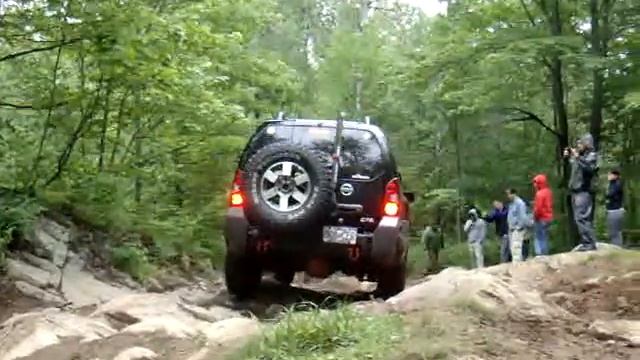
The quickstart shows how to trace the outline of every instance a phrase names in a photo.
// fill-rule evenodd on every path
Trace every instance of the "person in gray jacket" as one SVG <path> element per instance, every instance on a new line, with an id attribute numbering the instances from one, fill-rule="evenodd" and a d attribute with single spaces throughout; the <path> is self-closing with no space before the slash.
<path id="1" fill-rule="evenodd" d="M 507 195 L 510 200 L 510 203 L 508 207 L 508 213 L 507 220 L 509 228 L 509 236 L 512 258 L 512 262 L 519 262 L 523 261 L 523 243 L 525 238 L 528 221 L 526 206 L 523 200 L 517 195 L 517 191 L 512 188 L 507 190 Z"/>
<path id="2" fill-rule="evenodd" d="M 468 219 L 464 226 L 464 230 L 467 234 L 469 249 L 472 260 L 472 266 L 476 268 L 480 268 L 484 267 L 484 259 L 483 246 L 486 235 L 486 223 L 480 216 L 477 209 L 474 208 L 468 211 Z"/>
<path id="3" fill-rule="evenodd" d="M 594 147 L 594 142 L 591 134 L 587 134 L 578 140 L 576 148 L 570 148 L 566 149 L 564 155 L 569 158 L 571 169 L 569 184 L 569 189 L 571 193 L 572 207 L 574 215 L 574 219 L 580 236 L 580 245 L 576 250 L 583 251 L 595 250 L 597 241 L 595 230 L 593 224 L 594 212 L 594 184 L 597 180 L 598 162 L 598 157 Z"/>

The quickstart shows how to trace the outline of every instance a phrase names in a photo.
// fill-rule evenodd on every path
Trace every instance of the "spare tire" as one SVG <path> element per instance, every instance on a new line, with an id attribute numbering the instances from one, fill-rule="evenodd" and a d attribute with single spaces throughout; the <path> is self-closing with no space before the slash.
<path id="1" fill-rule="evenodd" d="M 276 143 L 264 147 L 251 156 L 245 166 L 241 189 L 246 196 L 247 202 L 245 209 L 247 217 L 250 221 L 272 230 L 284 232 L 292 232 L 301 230 L 309 226 L 320 224 L 335 208 L 334 199 L 334 192 L 332 188 L 332 163 L 329 154 L 293 144 L 285 143 Z"/>

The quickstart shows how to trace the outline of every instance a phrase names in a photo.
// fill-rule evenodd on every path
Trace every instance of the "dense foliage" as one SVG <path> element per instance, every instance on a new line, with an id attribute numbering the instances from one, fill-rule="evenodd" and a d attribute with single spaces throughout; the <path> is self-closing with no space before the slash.
<path id="1" fill-rule="evenodd" d="M 132 230 L 153 240 L 152 248 L 138 246 L 135 240 L 115 241 L 114 254 L 128 265 L 129 259 L 187 263 L 220 257 L 222 242 L 219 231 L 227 188 L 238 152 L 256 123 L 281 109 L 298 115 L 331 117 L 343 110 L 358 118 L 368 114 L 389 132 L 408 187 L 422 195 L 415 212 L 418 226 L 442 217 L 453 235 L 461 206 L 469 201 L 486 208 L 492 199 L 502 197 L 505 186 L 515 186 L 531 199 L 530 179 L 536 172 L 548 173 L 556 191 L 559 224 L 567 224 L 563 189 L 568 175 L 560 153 L 580 132 L 591 131 L 599 142 L 604 171 L 619 165 L 627 179 L 629 226 L 640 225 L 638 172 L 640 131 L 640 31 L 640 5 L 632 0 L 503 0 L 451 0 L 446 14 L 429 19 L 419 10 L 390 1 L 344 0 L 249 0 L 151 1 L 147 0 L 31 1 L 0 2 L 0 165 L 0 186 L 11 192 L 36 196 L 48 207 L 71 212 L 74 216 L 115 233 Z M 564 230 L 556 235 L 572 242 Z"/>

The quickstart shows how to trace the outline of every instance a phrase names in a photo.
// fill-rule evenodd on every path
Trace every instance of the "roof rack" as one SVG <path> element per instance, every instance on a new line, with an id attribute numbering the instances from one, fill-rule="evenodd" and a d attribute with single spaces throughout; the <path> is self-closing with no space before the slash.
<path id="1" fill-rule="evenodd" d="M 286 113 L 283 111 L 279 111 L 272 119 L 266 120 L 267 122 L 272 121 L 283 121 L 287 120 L 294 121 L 298 119 L 294 116 L 292 117 L 288 117 Z M 340 119 L 344 121 L 347 121 L 347 113 L 343 111 L 338 113 L 338 118 L 335 120 Z M 369 116 L 364 116 L 362 123 L 369 125 L 371 124 L 371 117 Z M 350 121 L 354 121 L 359 122 L 358 119 L 354 119 Z"/>

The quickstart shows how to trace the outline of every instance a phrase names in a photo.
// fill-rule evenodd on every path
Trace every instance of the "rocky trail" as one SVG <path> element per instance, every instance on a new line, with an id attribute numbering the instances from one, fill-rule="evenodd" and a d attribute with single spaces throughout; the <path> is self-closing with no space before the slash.
<path id="1" fill-rule="evenodd" d="M 568 253 L 474 271 L 452 268 L 420 280 L 399 295 L 384 302 L 370 298 L 373 284 L 361 283 L 352 278 L 336 276 L 320 281 L 296 281 L 294 287 L 283 287 L 268 279 L 256 299 L 239 303 L 231 299 L 224 289 L 222 279 L 214 273 L 189 280 L 173 275 L 158 276 L 144 286 L 117 272 L 104 273 L 92 268 L 89 257 L 71 248 L 69 228 L 50 220 L 42 218 L 29 242 L 33 245 L 29 251 L 16 251 L 8 263 L 6 276 L 0 279 L 0 360 L 116 360 L 139 359 L 204 360 L 223 359 L 274 322 L 285 309 L 292 307 L 319 306 L 330 310 L 339 303 L 347 303 L 364 314 L 395 315 L 403 318 L 405 337 L 392 359 L 640 359 L 640 258 L 636 252 L 604 248 L 595 253 Z"/>

